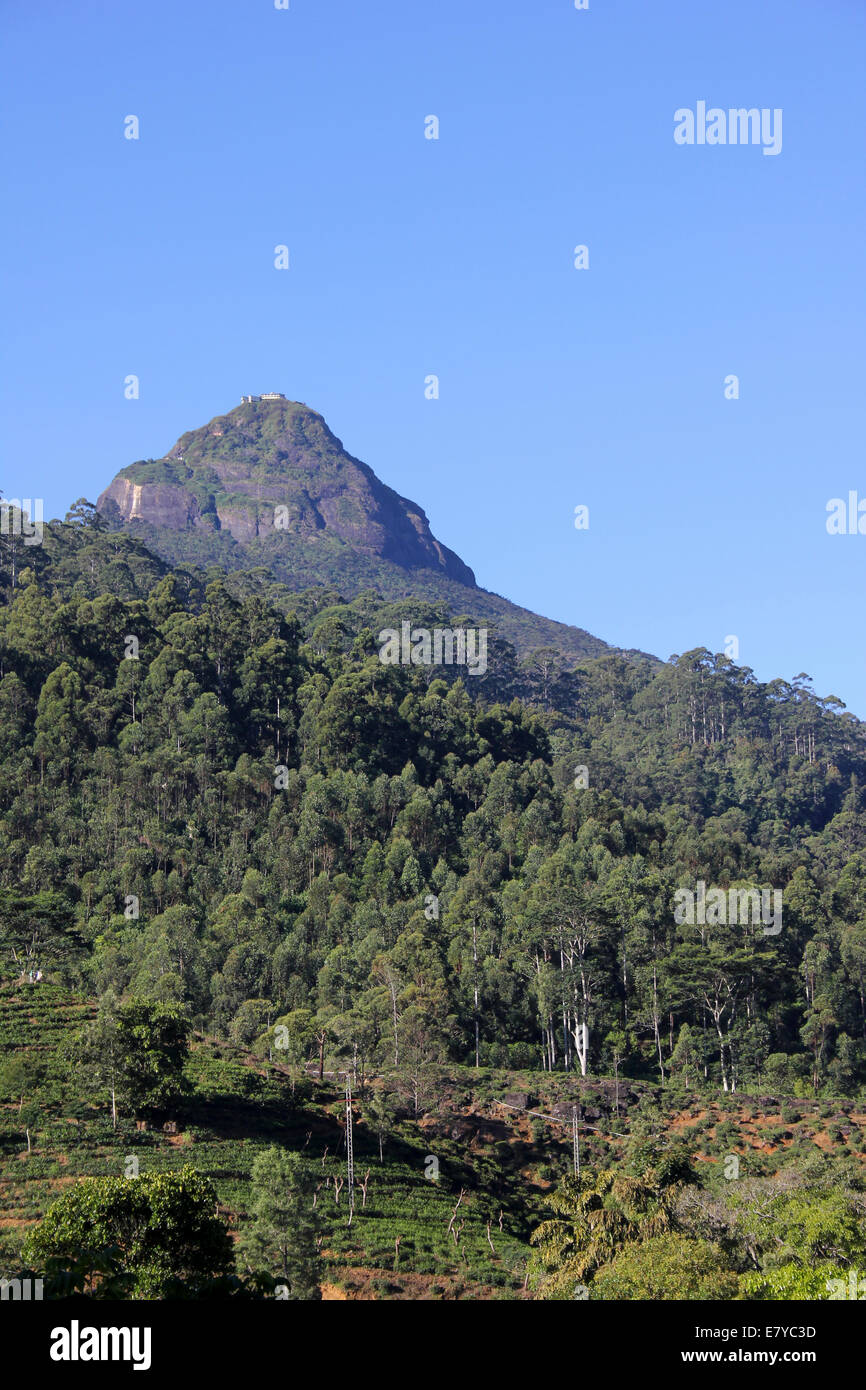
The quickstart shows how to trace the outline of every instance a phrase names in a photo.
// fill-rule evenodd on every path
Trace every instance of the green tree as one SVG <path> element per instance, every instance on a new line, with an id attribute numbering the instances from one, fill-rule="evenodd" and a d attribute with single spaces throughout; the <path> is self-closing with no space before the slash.
<path id="1" fill-rule="evenodd" d="M 695 1041 L 691 1027 L 688 1023 L 683 1023 L 679 1031 L 677 1042 L 671 1057 L 670 1066 L 672 1072 L 680 1075 L 686 1087 L 694 1086 L 697 1082 L 700 1059 L 700 1051 Z"/>
<path id="2" fill-rule="evenodd" d="M 609 1171 L 603 1172 L 580 1186 L 574 1177 L 566 1178 L 546 1200 L 555 1217 L 542 1223 L 531 1235 L 532 1252 L 528 1278 L 542 1300 L 572 1299 L 576 1285 L 588 1282 L 600 1267 L 614 1259 L 621 1249 L 632 1242 L 666 1234 L 672 1229 L 674 1188 L 661 1188 L 651 1170 L 640 1179 Z"/>
<path id="3" fill-rule="evenodd" d="M 729 1266 L 722 1250 L 708 1241 L 693 1239 L 675 1232 L 629 1244 L 595 1274 L 591 1286 L 591 1298 L 606 1300 L 696 1301 L 737 1299 L 739 1290 L 737 1275 Z"/>
<path id="4" fill-rule="evenodd" d="M 119 1251 L 120 1270 L 132 1276 L 132 1297 L 147 1299 L 175 1296 L 199 1297 L 232 1271 L 232 1246 L 225 1223 L 216 1215 L 217 1197 L 212 1182 L 187 1165 L 176 1173 L 146 1173 L 136 1178 L 103 1177 L 79 1179 L 50 1208 L 24 1245 L 24 1258 L 39 1270 L 50 1260 L 89 1264 L 91 1288 L 108 1251 Z"/>
<path id="5" fill-rule="evenodd" d="M 394 1126 L 396 1115 L 396 1106 L 394 1098 L 388 1093 L 384 1086 L 380 1086 L 373 1091 L 367 1104 L 367 1118 L 378 1139 L 380 1165 L 383 1160 L 383 1148 L 384 1138 Z"/>
<path id="6" fill-rule="evenodd" d="M 73 920 L 70 906 L 59 893 L 45 889 L 29 897 L 15 891 L 0 889 L 0 949 L 22 979 L 41 970 L 70 969 L 84 955 L 84 942 Z"/>
<path id="7" fill-rule="evenodd" d="M 87 1075 L 96 1088 L 110 1090 L 114 1121 L 119 1108 L 126 1108 L 136 1116 L 145 1112 L 162 1111 L 181 1099 L 187 1088 L 183 1070 L 189 1044 L 190 1024 L 178 1009 L 148 1000 L 133 999 L 121 1005 L 112 994 L 105 998 L 96 1020 L 80 1036 L 73 1048 L 73 1055 L 79 1053 Z"/>
<path id="8" fill-rule="evenodd" d="M 85 687 L 81 678 L 68 662 L 62 662 L 47 678 L 40 693 L 35 724 L 34 750 L 40 761 L 40 777 L 44 776 L 46 763 L 50 773 L 60 775 L 67 780 L 86 740 L 86 710 Z"/>
<path id="9" fill-rule="evenodd" d="M 319 1222 L 317 1210 L 313 1205 L 314 1185 L 312 1176 L 300 1156 L 273 1146 L 257 1156 L 252 1168 L 252 1222 L 243 1233 L 239 1245 L 250 1270 L 265 1272 L 287 1285 L 289 1300 L 307 1301 L 321 1299 L 321 1264 L 319 1252 Z"/>
<path id="10" fill-rule="evenodd" d="M 832 1281 L 842 1281 L 843 1293 L 847 1291 L 849 1280 L 849 1270 L 829 1263 L 820 1263 L 814 1266 L 790 1264 L 767 1270 L 747 1272 L 740 1276 L 741 1296 L 754 1301 L 790 1301 L 813 1300 L 826 1301 L 831 1299 L 835 1287 Z"/>

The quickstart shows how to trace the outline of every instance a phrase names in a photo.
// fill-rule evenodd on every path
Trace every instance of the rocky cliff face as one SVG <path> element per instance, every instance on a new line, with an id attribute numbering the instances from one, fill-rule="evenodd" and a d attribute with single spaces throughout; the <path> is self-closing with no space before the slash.
<path id="1" fill-rule="evenodd" d="M 246 403 L 181 438 L 163 459 L 140 462 L 123 469 L 98 499 L 98 507 L 108 518 L 171 530 L 224 532 L 243 545 L 262 537 L 276 544 L 282 534 L 287 544 L 337 538 L 365 556 L 378 557 L 407 570 L 429 570 L 469 587 L 476 585 L 472 570 L 432 535 L 424 509 L 385 486 L 368 466 L 348 454 L 320 415 L 299 402 L 279 401 Z"/>
<path id="2" fill-rule="evenodd" d="M 552 647 L 573 660 L 613 650 L 585 630 L 541 617 L 477 586 L 472 569 L 433 536 L 423 509 L 384 485 L 367 465 L 348 454 L 320 415 L 303 404 L 284 400 L 247 402 L 182 437 L 163 459 L 141 461 L 121 470 L 97 501 L 110 525 L 125 526 L 164 562 L 239 571 L 265 571 L 292 592 L 319 587 L 348 599 L 369 590 L 388 600 L 421 599 L 444 603 L 451 613 L 489 623 L 523 655 L 542 647 Z"/>

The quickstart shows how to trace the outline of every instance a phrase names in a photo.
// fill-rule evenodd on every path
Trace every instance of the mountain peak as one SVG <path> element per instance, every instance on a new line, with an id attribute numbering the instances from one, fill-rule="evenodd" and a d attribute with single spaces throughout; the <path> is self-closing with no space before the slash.
<path id="1" fill-rule="evenodd" d="M 321 586 L 350 599 L 364 591 L 374 591 L 389 600 L 418 599 L 445 603 L 451 612 L 490 622 L 522 654 L 541 647 L 554 647 L 572 660 L 612 649 L 582 629 L 541 617 L 477 586 L 472 569 L 433 535 L 423 508 L 385 485 L 368 465 L 348 453 L 320 413 L 275 391 L 243 397 L 239 405 L 182 436 L 163 458 L 138 461 L 122 469 L 98 499 L 98 508 L 111 526 L 126 527 L 167 563 L 219 567 L 228 571 L 264 569 L 293 592 Z"/>
<path id="2" fill-rule="evenodd" d="M 243 544 L 259 539 L 280 550 L 297 543 L 342 542 L 363 555 L 378 557 L 409 571 L 428 570 L 470 587 L 476 583 L 472 569 L 433 536 L 423 508 L 382 483 L 370 467 L 349 454 L 318 412 L 275 391 L 242 398 L 241 404 L 198 429 L 185 433 L 162 459 L 141 461 L 122 469 L 98 500 L 99 510 L 116 521 L 141 523 L 175 531 L 219 532 Z"/>

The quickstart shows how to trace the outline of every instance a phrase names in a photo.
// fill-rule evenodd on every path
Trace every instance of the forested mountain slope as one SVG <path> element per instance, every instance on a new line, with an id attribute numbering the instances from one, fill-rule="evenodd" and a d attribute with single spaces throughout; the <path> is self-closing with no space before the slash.
<path id="1" fill-rule="evenodd" d="M 103 534 L 86 508 L 75 523 L 55 528 L 0 609 L 0 707 L 3 972 L 14 978 L 25 961 L 89 993 L 129 991 L 180 1004 L 197 1023 L 248 1044 L 287 1013 L 327 1030 L 329 1046 L 375 1070 L 413 1054 L 427 1061 L 609 1069 L 615 1054 L 627 1074 L 660 1079 L 685 1066 L 731 1088 L 776 1074 L 789 1088 L 856 1087 L 864 1078 L 866 935 L 863 725 L 797 681 L 760 685 L 747 670 L 701 650 L 662 667 L 608 655 L 566 672 L 549 651 L 522 662 L 500 641 L 483 679 L 454 680 L 457 669 L 382 665 L 375 635 L 396 610 L 368 595 L 345 605 L 298 598 L 299 616 L 271 608 L 259 592 L 236 599 L 221 579 L 164 572 L 126 538 Z M 677 922 L 676 893 L 706 886 L 781 890 L 783 925 Z M 113 584 L 122 565 L 138 597 L 83 596 Z"/>

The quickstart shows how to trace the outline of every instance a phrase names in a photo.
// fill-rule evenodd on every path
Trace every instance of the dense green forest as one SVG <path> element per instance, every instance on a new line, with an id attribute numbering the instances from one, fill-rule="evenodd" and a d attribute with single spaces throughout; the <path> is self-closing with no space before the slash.
<path id="1" fill-rule="evenodd" d="M 263 570 L 233 574 L 167 565 L 81 503 L 34 548 L 0 537 L 0 973 L 6 994 L 50 990 L 82 1015 L 63 1045 L 80 1068 L 80 1086 L 107 1125 L 194 1108 L 195 1084 L 177 1082 L 188 1047 L 260 1060 L 289 1106 L 318 1105 L 309 1088 L 347 1075 L 360 1095 L 380 1097 L 379 1139 L 434 1113 L 443 1077 L 500 1078 L 487 1098 L 547 1087 L 550 1104 L 600 1084 L 598 1116 L 627 1147 L 599 1142 L 585 1183 L 612 1181 L 614 1157 L 628 1158 L 633 1176 L 600 1203 L 623 1211 L 614 1243 L 587 1254 L 578 1230 L 593 1187 L 559 1189 L 557 1220 L 536 1239 L 531 1286 L 552 1277 L 546 1296 L 564 1296 L 607 1264 L 605 1297 L 642 1296 L 641 1270 L 609 1263 L 633 1239 L 655 1250 L 654 1271 L 677 1268 L 685 1239 L 703 1297 L 728 1297 L 747 1268 L 761 1281 L 761 1254 L 734 1256 L 707 1215 L 684 1226 L 684 1196 L 698 1181 L 694 1168 L 659 1169 L 660 1117 L 690 1100 L 772 1093 L 790 1105 L 854 1109 L 866 1086 L 866 728 L 836 699 L 816 696 L 806 674 L 762 685 L 748 669 L 701 648 L 660 663 L 634 654 L 570 661 L 550 647 L 522 656 L 491 630 L 487 673 L 473 679 L 454 667 L 383 665 L 377 634 L 404 621 L 430 628 L 474 623 L 440 604 L 314 589 L 295 594 Z M 525 1244 L 542 1208 L 512 1172 L 503 1204 L 475 1210 L 480 1250 L 498 1212 L 502 1239 Z M 675 910 L 683 892 L 750 904 L 748 889 L 782 896 L 775 918 L 708 907 L 690 922 Z M 117 1065 L 125 1086 L 108 1082 L 106 1037 L 127 1028 L 166 1066 Z M 250 1189 L 251 1229 L 287 1150 L 278 1134 Z M 0 1076 L 10 1117 L 38 1094 L 40 1077 Z M 843 1184 L 862 1231 L 861 1166 L 851 1158 Z M 853 1239 L 817 1254 L 836 1270 L 859 1248 Z M 792 1228 L 801 1194 L 791 1182 L 780 1200 Z M 521 1289 L 518 1247 L 503 1286 Z M 150 1273 L 138 1292 L 164 1288 Z M 385 1080 L 397 1099 L 388 1117 Z"/>

